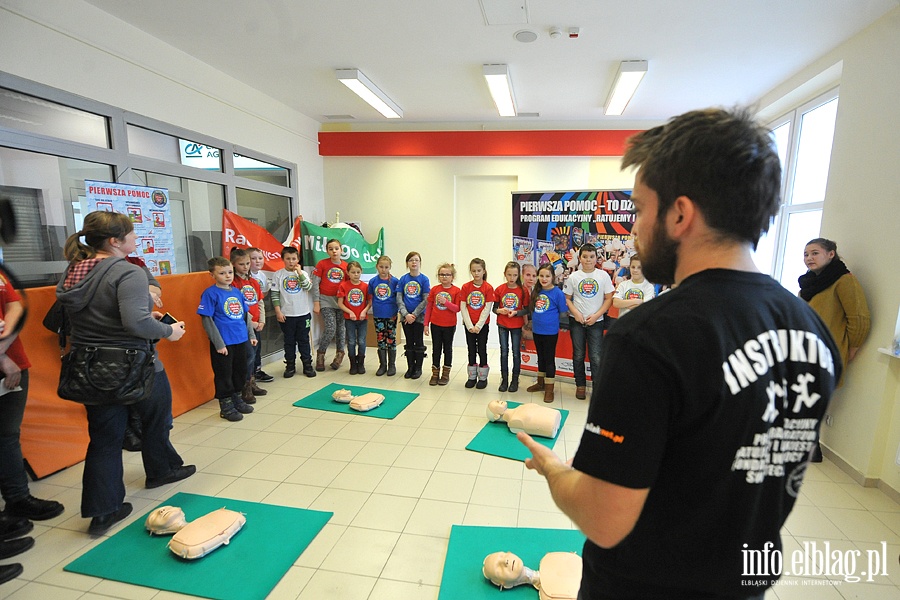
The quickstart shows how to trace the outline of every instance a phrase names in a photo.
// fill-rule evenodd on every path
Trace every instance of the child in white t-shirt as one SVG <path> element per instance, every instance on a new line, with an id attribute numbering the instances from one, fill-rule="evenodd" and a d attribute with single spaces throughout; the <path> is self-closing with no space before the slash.
<path id="1" fill-rule="evenodd" d="M 630 278 L 619 283 L 613 299 L 613 306 L 619 309 L 619 318 L 642 303 L 655 297 L 655 286 L 644 278 L 640 258 L 634 254 L 629 261 Z"/>

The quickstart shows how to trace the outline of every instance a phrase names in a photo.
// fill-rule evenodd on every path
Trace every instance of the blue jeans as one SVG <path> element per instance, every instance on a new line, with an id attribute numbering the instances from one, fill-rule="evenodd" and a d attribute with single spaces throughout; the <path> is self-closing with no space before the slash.
<path id="1" fill-rule="evenodd" d="M 603 319 L 588 327 L 579 323 L 570 317 L 569 322 L 569 328 L 573 350 L 573 370 L 575 378 L 576 386 L 582 387 L 586 386 L 585 359 L 586 348 L 588 354 L 592 379 L 598 373 L 599 363 L 603 340 Z"/>
<path id="2" fill-rule="evenodd" d="M 521 353 L 520 349 L 522 334 L 522 328 L 507 328 L 498 324 L 500 349 L 500 358 L 501 372 L 505 375 L 508 371 L 508 359 L 510 352 L 510 345 L 511 343 L 513 358 L 513 365 L 512 372 L 517 375 L 520 371 L 521 359 Z"/>
<path id="3" fill-rule="evenodd" d="M 27 369 L 21 372 L 21 391 L 11 392 L 0 398 L 0 493 L 7 504 L 24 499 L 29 495 L 28 481 L 25 469 L 20 443 L 20 430 L 25 408 L 28 390 L 29 375 Z"/>
<path id="4" fill-rule="evenodd" d="M 368 319 L 356 320 L 356 321 L 347 319 L 344 324 L 346 332 L 348 352 L 349 356 L 365 356 Z"/>
<path id="5" fill-rule="evenodd" d="M 125 488 L 123 480 L 122 445 L 129 406 L 105 405 L 86 405 L 90 440 L 84 464 L 81 515 L 86 518 L 105 515 L 120 509 L 125 497 Z M 148 399 L 133 405 L 140 413 L 142 425 L 142 460 L 147 478 L 161 478 L 184 464 L 169 440 L 169 432 L 172 426 L 172 399 L 170 385 L 166 374 L 163 370 L 156 372 L 151 394 Z"/>

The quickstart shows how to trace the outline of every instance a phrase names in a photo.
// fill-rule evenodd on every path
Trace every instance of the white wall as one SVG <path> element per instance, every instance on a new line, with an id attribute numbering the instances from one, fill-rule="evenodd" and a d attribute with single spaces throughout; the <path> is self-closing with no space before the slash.
<path id="1" fill-rule="evenodd" d="M 500 158 L 490 157 L 466 158 L 422 157 L 326 157 L 324 164 L 327 215 L 339 210 L 342 219 L 361 222 L 366 237 L 373 238 L 379 227 L 385 227 L 385 251 L 394 261 L 393 274 L 398 275 L 405 273 L 404 256 L 413 249 L 421 253 L 423 261 L 423 271 L 434 282 L 437 265 L 445 261 L 455 263 L 458 271 L 457 285 L 469 280 L 467 263 L 475 256 L 463 255 L 459 245 L 470 248 L 473 234 L 486 240 L 478 254 L 487 262 L 490 283 L 497 285 L 503 282 L 502 267 L 511 259 L 512 213 L 511 191 L 544 191 L 616 188 L 631 189 L 634 175 L 619 172 L 619 158 L 545 157 Z M 473 210 L 472 203 L 458 194 L 474 194 L 479 185 L 479 179 L 492 196 Z M 501 193 L 497 192 L 497 177 L 517 184 Z"/>
<path id="2" fill-rule="evenodd" d="M 900 442 L 900 360 L 877 352 L 877 348 L 889 347 L 896 327 L 900 297 L 900 270 L 896 265 L 900 250 L 900 237 L 897 232 L 900 197 L 900 170 L 897 165 L 900 147 L 896 124 L 900 118 L 900 68 L 900 7 L 784 83 L 762 100 L 763 107 L 841 60 L 839 105 L 821 234 L 838 242 L 838 250 L 861 282 L 868 299 L 873 318 L 871 336 L 849 368 L 843 388 L 838 391 L 829 411 L 834 417 L 833 427 L 823 427 L 823 443 L 863 477 L 882 480 L 895 491 L 900 491 L 900 468 L 894 461 Z"/>
<path id="3" fill-rule="evenodd" d="M 300 213 L 313 220 L 324 219 L 323 204 L 322 164 L 317 145 L 318 123 L 176 49 L 80 0 L 1 0 L 0 5 L 0 70 L 162 121 L 218 138 L 298 165 Z"/>

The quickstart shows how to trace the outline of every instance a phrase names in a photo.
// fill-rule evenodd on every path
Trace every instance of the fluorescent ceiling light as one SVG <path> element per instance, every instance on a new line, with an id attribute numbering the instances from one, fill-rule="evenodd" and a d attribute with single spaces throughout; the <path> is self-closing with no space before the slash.
<path id="1" fill-rule="evenodd" d="M 336 74 L 338 79 L 360 97 L 387 118 L 402 118 L 403 113 L 401 108 L 394 102 L 358 69 L 337 69 Z"/>
<path id="2" fill-rule="evenodd" d="M 517 112 L 513 91 L 507 65 L 503 64 L 485 64 L 483 67 L 483 73 L 492 96 L 500 116 L 509 117 L 516 116 Z"/>
<path id="3" fill-rule="evenodd" d="M 639 84 L 648 70 L 648 62 L 644 60 L 621 61 L 614 84 L 604 107 L 604 115 L 621 115 L 633 96 Z"/>

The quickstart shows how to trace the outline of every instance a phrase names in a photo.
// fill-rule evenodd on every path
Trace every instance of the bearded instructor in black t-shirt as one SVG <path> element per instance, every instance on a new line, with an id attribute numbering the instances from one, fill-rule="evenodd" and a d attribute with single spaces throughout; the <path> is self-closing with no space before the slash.
<path id="1" fill-rule="evenodd" d="M 555 502 L 587 536 L 580 599 L 603 598 L 759 598 L 791 564 L 791 556 L 781 556 L 780 530 L 797 498 L 809 455 L 841 368 L 839 354 L 826 327 L 808 306 L 755 267 L 751 253 L 779 207 L 781 176 L 779 158 L 769 133 L 742 111 L 705 110 L 687 113 L 631 138 L 622 165 L 638 167 L 632 198 L 636 212 L 633 234 L 647 280 L 677 287 L 625 314 L 608 332 L 581 442 L 571 467 L 523 433 L 517 435 L 534 455 L 525 465 L 546 477 Z"/>

